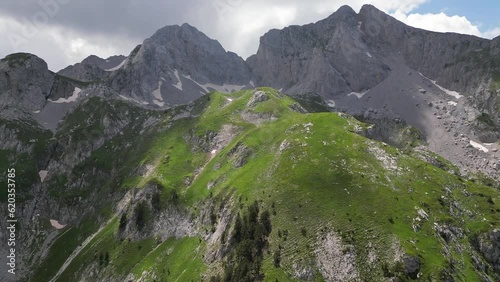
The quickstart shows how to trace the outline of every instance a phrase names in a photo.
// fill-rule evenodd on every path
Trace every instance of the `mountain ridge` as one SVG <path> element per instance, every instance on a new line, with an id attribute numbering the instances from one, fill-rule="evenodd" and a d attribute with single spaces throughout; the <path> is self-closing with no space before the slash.
<path id="1" fill-rule="evenodd" d="M 19 178 L 18 191 L 19 221 L 28 224 L 19 234 L 18 265 L 22 281 L 254 281 L 258 280 L 283 281 L 408 281 L 412 280 L 471 281 L 495 281 L 500 279 L 500 194 L 499 190 L 500 152 L 500 79 L 498 39 L 487 41 L 460 35 L 429 32 L 409 27 L 371 6 L 365 6 L 357 13 L 346 5 L 325 19 L 311 24 L 272 30 L 262 36 L 260 50 L 246 61 L 188 24 L 162 28 L 124 57 L 114 57 L 111 70 L 102 65 L 107 60 L 92 56 L 61 73 L 52 73 L 42 59 L 28 54 L 15 54 L 0 60 L 0 141 L 1 171 L 15 166 Z M 0 190 L 0 202 L 7 202 L 6 190 Z"/>

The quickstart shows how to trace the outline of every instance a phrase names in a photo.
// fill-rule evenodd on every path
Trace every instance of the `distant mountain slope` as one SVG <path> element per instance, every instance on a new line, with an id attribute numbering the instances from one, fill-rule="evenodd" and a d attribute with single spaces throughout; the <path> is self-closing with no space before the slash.
<path id="1" fill-rule="evenodd" d="M 59 71 L 58 74 L 81 81 L 87 82 L 98 81 L 106 78 L 107 72 L 111 71 L 116 68 L 120 66 L 126 58 L 125 56 L 112 56 L 106 59 L 99 58 L 93 54 L 85 59 L 80 63 L 67 67 Z"/>
<path id="2" fill-rule="evenodd" d="M 259 79 L 259 83 L 274 86 L 290 93 L 316 92 L 328 98 L 352 92 L 362 92 L 368 90 L 388 77 L 391 60 L 402 59 L 407 66 L 420 72 L 447 88 L 459 91 L 475 93 L 480 84 L 489 81 L 492 71 L 500 71 L 498 40 L 489 40 L 466 35 L 431 32 L 407 26 L 370 5 L 364 5 L 358 14 L 348 6 L 343 7 L 326 19 L 313 24 L 288 27 L 282 30 L 272 30 L 263 36 L 257 54 L 248 59 L 248 63 Z"/>

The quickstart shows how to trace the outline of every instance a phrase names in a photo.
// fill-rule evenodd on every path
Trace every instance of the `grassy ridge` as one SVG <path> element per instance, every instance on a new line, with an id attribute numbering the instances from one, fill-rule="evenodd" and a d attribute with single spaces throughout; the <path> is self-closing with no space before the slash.
<path id="1" fill-rule="evenodd" d="M 180 205 L 191 213 L 193 220 L 201 216 L 199 207 L 222 195 L 234 195 L 234 216 L 256 200 L 264 209 L 272 211 L 272 229 L 264 255 L 262 270 L 266 280 L 292 281 L 300 269 L 308 269 L 315 280 L 321 281 L 322 277 L 316 259 L 321 244 L 320 238 L 332 233 L 339 237 L 346 251 L 354 253 L 356 269 L 360 277 L 380 281 L 386 276 L 399 276 L 406 279 L 398 263 L 405 254 L 420 258 L 422 279 L 438 280 L 447 275 L 452 264 L 453 277 L 470 281 L 478 279 L 478 275 L 471 262 L 472 249 L 468 238 L 500 227 L 500 198 L 497 190 L 467 181 L 379 142 L 369 140 L 355 133 L 367 126 L 347 116 L 334 113 L 299 114 L 289 108 L 296 102 L 272 89 L 262 89 L 270 99 L 248 109 L 247 104 L 253 96 L 252 90 L 228 95 L 213 93 L 196 105 L 200 111 L 198 116 L 174 120 L 172 112 L 164 115 L 152 137 L 133 158 L 136 167 L 150 165 L 150 173 L 129 178 L 122 183 L 122 189 L 141 188 L 152 182 L 158 184 L 165 196 L 175 191 Z M 197 236 L 173 239 L 162 242 L 150 237 L 140 241 L 120 240 L 118 234 L 116 219 L 99 233 L 91 244 L 77 257 L 59 280 L 78 279 L 90 266 L 98 269 L 99 277 L 124 277 L 131 272 L 136 279 L 142 277 L 147 281 L 191 281 L 214 274 L 205 272 L 209 267 L 203 257 L 207 242 L 202 239 L 202 229 Z M 227 146 L 213 155 L 201 147 L 210 143 L 209 133 L 221 132 L 225 125 L 232 125 L 234 135 Z M 436 226 L 449 226 L 459 228 L 466 236 L 447 242 L 439 233 Z M 244 117 L 245 111 L 268 121 L 251 123 Z M 109 264 L 100 263 L 99 255 L 109 254 Z M 281 255 L 279 267 L 273 261 L 278 248 Z"/>

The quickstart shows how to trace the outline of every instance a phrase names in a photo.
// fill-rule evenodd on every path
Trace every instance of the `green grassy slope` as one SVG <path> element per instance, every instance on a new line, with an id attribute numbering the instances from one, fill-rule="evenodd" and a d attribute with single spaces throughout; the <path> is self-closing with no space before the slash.
<path id="1" fill-rule="evenodd" d="M 335 113 L 318 113 L 302 114 L 291 110 L 294 100 L 271 89 L 261 89 L 270 98 L 249 108 L 247 104 L 254 94 L 250 90 L 228 95 L 213 93 L 197 101 L 190 117 L 174 118 L 186 108 L 180 108 L 163 114 L 155 128 L 140 139 L 140 148 L 119 163 L 114 163 L 105 149 L 98 151 L 78 168 L 83 171 L 98 165 L 118 179 L 117 189 L 124 192 L 135 189 L 134 196 L 155 186 L 161 197 L 136 196 L 125 211 L 127 230 L 121 229 L 120 214 L 98 233 L 59 277 L 57 281 L 104 281 L 112 278 L 148 281 L 218 281 L 228 277 L 227 261 L 231 256 L 247 254 L 254 263 L 250 268 L 241 267 L 242 261 L 231 262 L 234 269 L 242 269 L 238 281 L 243 281 L 251 274 L 265 281 L 332 280 L 334 276 L 356 280 L 385 281 L 394 276 L 404 280 L 438 281 L 453 277 L 458 281 L 476 281 L 481 276 L 499 277 L 495 270 L 478 271 L 472 262 L 476 260 L 486 265 L 486 261 L 474 247 L 474 238 L 500 227 L 500 195 L 496 189 L 465 180 L 382 143 L 370 140 L 358 134 L 367 126 L 348 116 Z M 262 239 L 263 245 L 257 247 L 254 238 L 242 242 L 235 239 L 238 230 L 250 228 L 235 223 L 239 213 L 243 217 L 256 200 L 261 213 L 270 212 L 272 229 L 269 235 Z M 184 213 L 194 229 L 183 236 L 166 238 L 152 230 L 163 212 L 170 209 Z M 141 218 L 145 236 L 139 237 L 132 230 L 139 224 L 137 208 L 142 202 L 147 210 Z M 419 260 L 418 273 L 405 270 L 408 259 Z M 137 174 L 124 172 L 146 165 L 149 173 Z M 222 250 L 216 256 L 209 255 L 212 249 Z M 54 274 L 62 263 L 52 265 Z M 249 236 L 264 234 L 254 230 Z M 115 145 L 126 140 L 114 139 Z M 255 226 L 262 224 L 258 219 Z"/>

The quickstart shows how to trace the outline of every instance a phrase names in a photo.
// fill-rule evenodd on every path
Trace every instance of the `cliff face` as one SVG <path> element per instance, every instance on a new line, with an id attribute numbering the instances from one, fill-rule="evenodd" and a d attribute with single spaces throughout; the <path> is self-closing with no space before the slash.
<path id="1" fill-rule="evenodd" d="M 410 27 L 400 22 L 370 5 L 365 5 L 357 15 L 350 7 L 344 6 L 328 18 L 314 24 L 286 28 L 282 30 L 273 30 L 262 36 L 258 53 L 248 59 L 248 63 L 259 79 L 260 83 L 277 87 L 292 93 L 318 92 L 326 98 L 337 95 L 368 90 L 385 79 L 390 71 L 389 62 L 395 58 L 402 58 L 408 66 L 423 73 L 445 87 L 459 91 L 475 92 L 481 84 L 491 78 L 491 71 L 499 66 L 491 64 L 483 65 L 484 61 L 497 57 L 500 51 L 498 47 L 498 39 L 493 41 L 465 35 L 437 33 Z M 323 86 L 326 80 L 328 87 Z"/>
<path id="2" fill-rule="evenodd" d="M 259 79 L 258 83 L 262 85 L 268 85 L 293 94 L 299 94 L 309 92 L 318 92 L 326 98 L 354 92 L 362 92 L 371 88 L 385 79 L 391 69 L 381 60 L 368 54 L 373 51 L 364 39 L 364 34 L 360 31 L 356 13 L 349 7 L 345 6 L 328 18 L 315 24 L 288 27 L 282 30 L 273 30 L 262 36 L 258 53 L 248 59 L 248 64 Z"/>
<path id="3" fill-rule="evenodd" d="M 40 110 L 45 106 L 49 99 L 54 99 L 65 98 L 72 93 L 74 88 L 71 84 L 48 70 L 47 65 L 42 59 L 30 54 L 19 53 L 10 55 L 0 61 L 0 108 L 3 108 L 2 113 L 9 108 L 14 108 L 20 111 L 31 112 Z M 8 116 L 4 115 L 5 119 Z"/>

